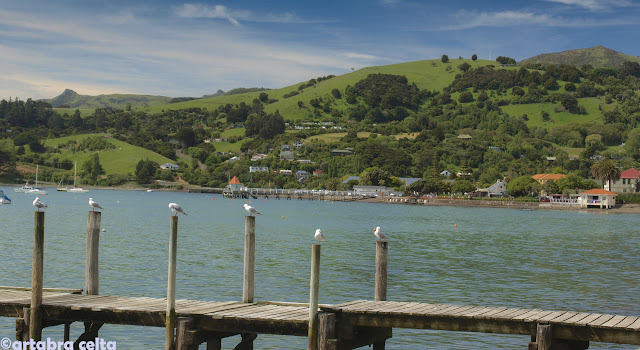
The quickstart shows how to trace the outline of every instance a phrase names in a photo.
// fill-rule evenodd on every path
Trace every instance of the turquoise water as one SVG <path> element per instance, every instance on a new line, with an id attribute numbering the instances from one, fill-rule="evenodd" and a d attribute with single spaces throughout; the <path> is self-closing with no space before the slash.
<path id="1" fill-rule="evenodd" d="M 379 225 L 390 238 L 388 300 L 534 308 L 640 315 L 640 215 L 588 212 L 440 207 L 288 200 L 262 199 L 251 203 L 264 214 L 256 218 L 256 300 L 307 302 L 309 293 L 310 252 L 315 230 L 321 227 L 327 241 L 323 244 L 319 303 L 339 303 L 357 299 L 374 299 L 375 239 L 371 230 Z M 179 218 L 177 298 L 215 300 L 240 300 L 242 295 L 243 236 L 245 212 L 241 206 L 247 201 L 203 194 L 94 190 L 84 194 L 50 192 L 41 199 L 50 206 L 45 213 L 45 287 L 84 288 L 87 200 L 92 197 L 103 206 L 100 252 L 100 293 L 127 296 L 165 297 L 166 292 L 169 216 L 168 202 L 177 202 L 190 214 Z M 0 206 L 0 243 L 0 285 L 30 286 L 33 219 L 32 195 L 13 193 L 9 187 L 3 187 L 14 204 Z M 394 337 L 388 341 L 387 349 L 525 349 L 530 337 L 468 333 L 394 329 Z M 105 325 L 100 334 L 103 339 L 117 341 L 120 349 L 164 349 L 164 328 Z M 256 349 L 306 349 L 306 338 L 258 335 Z M 0 318 L 0 337 L 15 337 L 15 319 Z M 634 349 L 638 346 L 592 343 L 590 349 Z M 62 340 L 62 327 L 45 329 L 44 336 Z M 235 337 L 223 341 L 223 348 L 233 348 L 239 340 Z M 82 324 L 73 324 L 72 337 L 82 332 Z"/>

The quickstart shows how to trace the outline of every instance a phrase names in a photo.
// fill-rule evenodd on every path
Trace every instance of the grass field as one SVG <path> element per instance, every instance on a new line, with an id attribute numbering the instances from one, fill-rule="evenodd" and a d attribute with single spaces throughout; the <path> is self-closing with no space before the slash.
<path id="1" fill-rule="evenodd" d="M 98 151 L 100 163 L 105 171 L 106 175 L 117 174 L 134 174 L 137 163 L 141 160 L 146 159 L 154 161 L 160 164 L 174 161 L 149 150 L 126 143 L 109 137 L 107 141 L 115 146 L 115 149 Z M 68 159 L 73 162 L 77 161 L 80 168 L 85 161 L 87 161 L 92 158 L 95 152 L 81 152 L 75 153 L 69 150 L 64 150 L 59 154 L 52 154 L 58 156 L 60 160 Z M 103 134 L 88 134 L 84 135 L 77 135 L 53 139 L 46 140 L 45 147 L 53 147 L 71 140 L 77 141 L 90 136 L 106 136 Z"/>
<path id="2" fill-rule="evenodd" d="M 527 124 L 529 127 L 538 126 L 547 128 L 558 125 L 564 125 L 574 123 L 587 123 L 589 122 L 602 123 L 602 115 L 598 108 L 601 100 L 594 98 L 583 98 L 578 99 L 579 105 L 585 107 L 587 114 L 574 114 L 566 112 L 554 112 L 554 108 L 561 110 L 561 104 L 544 103 L 522 104 L 502 106 L 502 111 L 512 116 L 519 116 L 527 114 L 528 118 Z M 550 121 L 543 121 L 541 111 L 546 111 L 550 116 Z"/>

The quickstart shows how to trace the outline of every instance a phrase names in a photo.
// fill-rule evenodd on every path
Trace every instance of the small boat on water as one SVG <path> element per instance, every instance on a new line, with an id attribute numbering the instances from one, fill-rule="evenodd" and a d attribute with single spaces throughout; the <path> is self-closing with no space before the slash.
<path id="1" fill-rule="evenodd" d="M 85 189 L 76 185 L 77 171 L 77 161 L 75 162 L 74 171 L 74 186 L 73 188 L 69 188 L 66 190 L 67 192 L 78 193 L 85 193 L 90 191 L 87 189 Z"/>
<path id="2" fill-rule="evenodd" d="M 14 191 L 20 193 L 28 193 L 33 194 L 46 195 L 47 191 L 43 189 L 41 189 L 37 187 L 38 179 L 39 166 L 37 164 L 36 171 L 36 175 L 35 186 L 29 186 L 27 180 L 27 183 L 21 187 L 14 188 Z"/>
<path id="3" fill-rule="evenodd" d="M 11 199 L 6 196 L 2 190 L 0 190 L 0 204 L 11 204 Z"/>
<path id="4" fill-rule="evenodd" d="M 56 189 L 58 191 L 66 191 L 68 190 L 67 187 L 64 187 L 63 184 L 64 179 L 61 179 Z"/>

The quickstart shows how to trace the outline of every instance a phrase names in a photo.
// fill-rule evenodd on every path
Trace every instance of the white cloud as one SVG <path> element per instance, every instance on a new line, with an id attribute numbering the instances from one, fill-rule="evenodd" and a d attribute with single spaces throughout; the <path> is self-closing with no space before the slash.
<path id="1" fill-rule="evenodd" d="M 240 25 L 236 18 L 240 18 L 244 19 L 251 14 L 246 11 L 232 13 L 226 6 L 221 5 L 209 6 L 201 4 L 185 4 L 175 9 L 175 14 L 180 17 L 189 18 L 203 18 L 226 19 L 235 26 Z"/>
<path id="2" fill-rule="evenodd" d="M 567 5 L 582 7 L 587 9 L 591 11 L 596 11 L 607 10 L 611 9 L 615 7 L 625 7 L 632 6 L 631 1 L 627 0 L 542 0 L 544 1 L 564 4 Z"/>
<path id="3" fill-rule="evenodd" d="M 552 27 L 573 27 L 577 28 L 582 27 L 612 26 L 629 25 L 637 25 L 637 19 L 631 18 L 614 18 L 610 19 L 602 18 L 595 19 L 591 18 L 570 18 L 542 13 L 538 13 L 531 11 L 510 11 L 488 12 L 482 12 L 461 10 L 454 16 L 455 20 L 455 24 L 438 28 L 441 30 L 459 30 L 470 29 L 480 27 L 507 27 L 532 25 Z"/>
<path id="4" fill-rule="evenodd" d="M 179 17 L 186 18 L 200 18 L 225 19 L 237 26 L 241 22 L 270 23 L 323 23 L 328 21 L 304 20 L 300 18 L 293 13 L 287 12 L 280 14 L 269 13 L 263 14 L 257 14 L 249 10 L 231 9 L 223 5 L 216 5 L 212 6 L 203 4 L 192 3 L 188 3 L 174 8 L 174 14 Z"/>
<path id="5" fill-rule="evenodd" d="M 378 59 L 378 57 L 373 55 L 349 52 L 346 55 L 347 58 L 357 59 L 372 60 Z"/>

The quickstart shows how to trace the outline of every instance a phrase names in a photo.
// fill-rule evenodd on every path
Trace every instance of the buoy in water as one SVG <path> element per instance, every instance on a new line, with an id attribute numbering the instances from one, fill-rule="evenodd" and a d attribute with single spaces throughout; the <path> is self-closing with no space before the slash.
<path id="1" fill-rule="evenodd" d="M 216 200 L 214 199 L 216 198 L 212 198 L 212 201 Z"/>
<path id="2" fill-rule="evenodd" d="M 457 224 L 454 224 L 454 228 L 457 228 Z"/>
<path id="3" fill-rule="evenodd" d="M 284 217 L 286 216 L 282 216 L 282 219 L 286 218 Z"/>
<path id="4" fill-rule="evenodd" d="M 267 201 L 267 198 L 265 198 L 265 201 Z"/>

